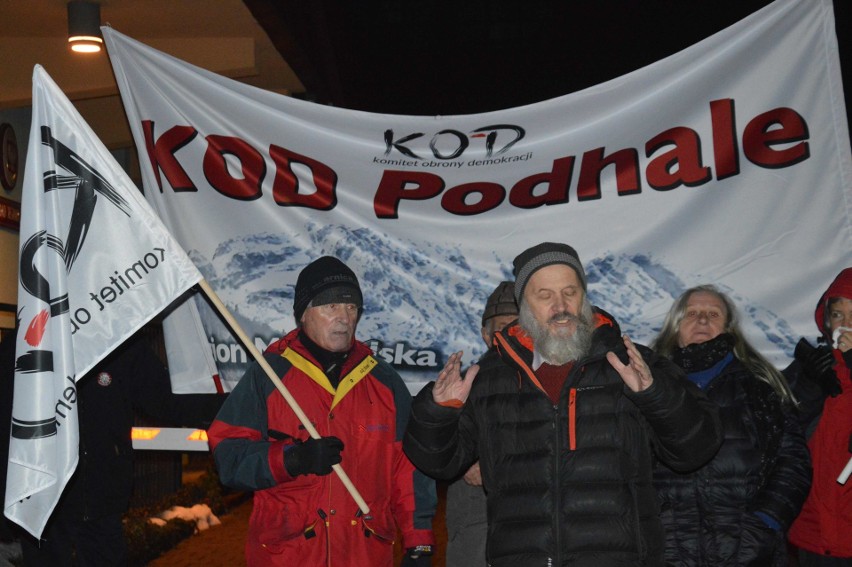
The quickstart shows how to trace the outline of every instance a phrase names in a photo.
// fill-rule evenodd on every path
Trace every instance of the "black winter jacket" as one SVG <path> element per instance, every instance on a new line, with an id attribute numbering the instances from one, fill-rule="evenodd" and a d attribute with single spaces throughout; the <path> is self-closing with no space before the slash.
<path id="1" fill-rule="evenodd" d="M 479 458 L 488 500 L 488 564 L 497 567 L 662 565 L 663 537 L 652 479 L 654 454 L 677 470 L 693 470 L 714 455 L 722 438 L 715 408 L 672 364 L 640 346 L 654 377 L 653 385 L 639 394 L 629 390 L 605 357 L 612 350 L 626 361 L 626 353 L 618 326 L 609 315 L 596 310 L 596 329 L 590 354 L 572 367 L 556 407 L 537 384 L 531 369 L 532 343 L 516 323 L 498 334 L 497 345 L 486 354 L 468 400 L 460 410 L 435 404 L 429 384 L 416 398 L 403 447 L 412 461 L 425 472 L 438 478 L 453 478 Z"/>
<path id="2" fill-rule="evenodd" d="M 718 404 L 725 438 L 717 455 L 701 469 L 689 474 L 680 474 L 659 463 L 655 473 L 666 537 L 666 559 L 669 566 L 755 566 L 786 565 L 786 548 L 784 534 L 798 514 L 809 490 L 811 478 L 810 457 L 801 428 L 791 408 L 785 408 L 772 388 L 749 372 L 738 360 L 733 359 L 707 387 L 706 395 Z M 766 514 L 777 522 L 782 531 L 771 530 L 754 512 Z"/>

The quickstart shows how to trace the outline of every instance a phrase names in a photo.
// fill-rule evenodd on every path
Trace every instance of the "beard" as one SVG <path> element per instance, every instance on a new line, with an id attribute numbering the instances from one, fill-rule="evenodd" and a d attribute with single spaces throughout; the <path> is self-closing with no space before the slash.
<path id="1" fill-rule="evenodd" d="M 593 311 L 590 302 L 584 298 L 580 313 L 576 316 L 566 312 L 558 313 L 549 318 L 548 323 L 558 320 L 568 319 L 574 323 L 574 328 L 573 332 L 567 329 L 551 333 L 550 328 L 546 324 L 542 324 L 537 321 L 526 303 L 522 302 L 519 311 L 519 324 L 532 338 L 536 352 L 540 354 L 547 363 L 558 366 L 578 360 L 587 354 L 591 348 Z"/>

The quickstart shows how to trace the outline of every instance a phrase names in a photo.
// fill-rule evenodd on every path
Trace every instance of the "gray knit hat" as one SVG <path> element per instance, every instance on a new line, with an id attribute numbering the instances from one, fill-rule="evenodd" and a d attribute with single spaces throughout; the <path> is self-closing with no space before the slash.
<path id="1" fill-rule="evenodd" d="M 554 264 L 564 264 L 574 269 L 585 291 L 587 286 L 586 276 L 578 255 L 574 248 L 568 245 L 559 243 L 544 242 L 524 251 L 515 258 L 513 263 L 515 279 L 514 296 L 519 305 L 523 295 L 524 289 L 533 273 L 539 269 Z"/>
<path id="2" fill-rule="evenodd" d="M 491 294 L 486 303 L 482 318 L 482 326 L 484 327 L 487 320 L 494 317 L 504 315 L 512 315 L 517 316 L 519 312 L 516 301 L 514 297 L 514 283 L 510 281 L 502 281 Z"/>

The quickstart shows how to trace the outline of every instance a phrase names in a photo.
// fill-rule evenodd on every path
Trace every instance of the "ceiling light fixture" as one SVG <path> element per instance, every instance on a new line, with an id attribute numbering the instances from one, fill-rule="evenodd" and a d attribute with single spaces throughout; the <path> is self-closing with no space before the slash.
<path id="1" fill-rule="evenodd" d="M 68 21 L 68 43 L 72 51 L 80 53 L 95 53 L 101 51 L 103 43 L 100 30 L 100 3 L 81 0 L 72 0 L 67 3 Z"/>

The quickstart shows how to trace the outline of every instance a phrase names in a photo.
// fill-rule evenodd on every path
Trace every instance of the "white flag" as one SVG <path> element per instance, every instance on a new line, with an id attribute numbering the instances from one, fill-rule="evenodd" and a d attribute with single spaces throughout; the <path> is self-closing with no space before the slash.
<path id="1" fill-rule="evenodd" d="M 76 380 L 201 278 L 200 273 L 165 228 L 124 171 L 41 66 L 34 67 L 32 121 L 23 185 L 20 237 L 18 305 L 20 326 L 17 338 L 13 414 L 4 515 L 39 537 L 77 463 L 79 443 Z"/>

